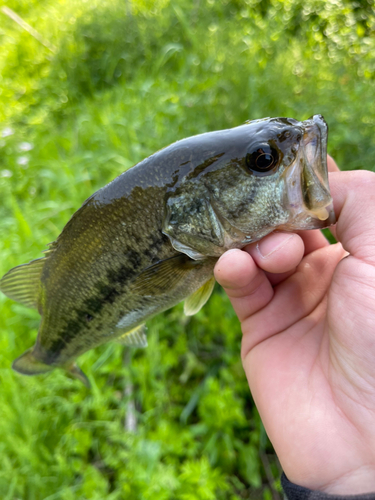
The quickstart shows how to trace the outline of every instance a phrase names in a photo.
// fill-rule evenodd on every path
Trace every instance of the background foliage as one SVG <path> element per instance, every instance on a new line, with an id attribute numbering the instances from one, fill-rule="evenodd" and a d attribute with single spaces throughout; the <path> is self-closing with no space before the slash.
<path id="1" fill-rule="evenodd" d="M 329 151 L 344 169 L 373 168 L 375 148 L 375 20 L 372 0 L 222 0 L 10 0 L 4 3 L 40 33 L 43 44 L 0 10 L 0 273 L 38 256 L 59 233 L 71 215 L 90 194 L 142 158 L 178 139 L 201 132 L 235 126 L 246 120 L 269 116 L 289 116 L 302 119 L 321 112 L 330 125 Z M 30 379 L 11 372 L 10 362 L 34 342 L 39 320 L 37 313 L 0 296 L 0 497 L 5 500 L 166 499 L 190 500 L 278 498 L 279 469 L 252 401 L 240 363 L 240 327 L 226 298 L 219 288 L 204 309 L 193 318 L 183 317 L 181 305 L 149 322 L 149 347 L 145 350 L 127 350 L 111 343 L 86 354 L 79 361 L 94 385 L 91 392 L 59 372 Z"/>

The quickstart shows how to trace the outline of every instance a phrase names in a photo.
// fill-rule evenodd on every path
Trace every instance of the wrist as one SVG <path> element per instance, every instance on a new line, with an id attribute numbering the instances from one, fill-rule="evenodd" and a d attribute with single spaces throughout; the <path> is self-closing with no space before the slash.
<path id="1" fill-rule="evenodd" d="M 343 495 L 361 495 L 371 493 L 375 493 L 375 467 L 373 466 L 364 465 L 355 470 L 348 471 L 348 472 L 327 481 L 323 484 L 318 476 L 307 478 L 301 478 L 298 480 L 295 478 L 289 478 L 289 480 L 312 491 L 317 491 L 331 495 Z"/>
<path id="2" fill-rule="evenodd" d="M 315 500 L 375 500 L 375 492 L 370 492 L 362 494 L 344 493 L 333 493 L 335 492 L 328 493 L 321 490 L 312 490 L 291 482 L 283 472 L 281 479 L 281 483 L 285 496 L 285 500 L 308 500 L 306 499 Z"/>
<path id="3" fill-rule="evenodd" d="M 375 492 L 375 466 L 363 465 L 357 469 L 348 472 L 326 484 L 321 490 L 326 493 L 338 495 L 355 495 Z"/>

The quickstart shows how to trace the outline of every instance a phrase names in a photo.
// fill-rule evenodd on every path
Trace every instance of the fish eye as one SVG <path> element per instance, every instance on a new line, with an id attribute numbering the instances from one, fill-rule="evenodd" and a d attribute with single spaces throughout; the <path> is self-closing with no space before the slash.
<path id="1" fill-rule="evenodd" d="M 267 172 L 274 168 L 278 165 L 279 161 L 279 155 L 277 151 L 273 148 L 267 144 L 263 144 L 254 149 L 249 151 L 246 156 L 246 163 L 249 169 L 253 171 L 262 173 Z"/>

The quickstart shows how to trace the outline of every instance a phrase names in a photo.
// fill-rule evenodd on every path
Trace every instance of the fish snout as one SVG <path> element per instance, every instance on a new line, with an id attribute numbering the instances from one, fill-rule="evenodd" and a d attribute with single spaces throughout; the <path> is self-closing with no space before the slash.
<path id="1" fill-rule="evenodd" d="M 327 141 L 328 127 L 322 115 L 315 115 L 303 123 L 303 132 L 295 161 L 288 169 L 285 180 L 288 202 L 291 214 L 291 219 L 287 225 L 289 229 L 317 229 L 329 226 L 336 222 L 332 199 L 329 188 L 327 164 Z"/>

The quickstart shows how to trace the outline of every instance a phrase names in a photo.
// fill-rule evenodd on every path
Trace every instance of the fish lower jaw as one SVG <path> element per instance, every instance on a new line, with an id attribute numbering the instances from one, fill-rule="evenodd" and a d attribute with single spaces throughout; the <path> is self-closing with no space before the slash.
<path id="1" fill-rule="evenodd" d="M 311 211 L 318 219 L 323 221 L 328 219 L 329 215 L 329 214 L 328 210 L 324 207 L 323 208 L 317 209 L 313 211 Z"/>
<path id="2" fill-rule="evenodd" d="M 324 207 L 320 207 L 312 210 L 302 207 L 298 213 L 294 212 L 288 222 L 277 227 L 277 231 L 295 231 L 299 230 L 322 229 L 334 225 L 336 222 L 336 218 L 332 203 Z"/>
<path id="3" fill-rule="evenodd" d="M 312 216 L 322 221 L 326 221 L 330 218 L 330 214 L 331 214 L 333 210 L 332 201 L 331 203 L 325 206 L 316 208 L 308 211 Z"/>

